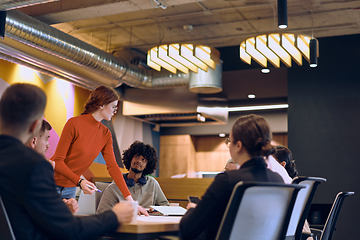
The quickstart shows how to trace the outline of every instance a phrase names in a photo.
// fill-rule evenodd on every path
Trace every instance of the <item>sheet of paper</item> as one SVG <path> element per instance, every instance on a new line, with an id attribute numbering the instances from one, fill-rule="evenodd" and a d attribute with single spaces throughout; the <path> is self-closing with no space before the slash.
<path id="1" fill-rule="evenodd" d="M 167 223 L 171 222 L 172 223 L 176 223 L 180 222 L 181 218 L 181 217 L 162 216 L 144 216 L 142 215 L 137 217 L 137 220 L 143 222 L 162 222 Z"/>

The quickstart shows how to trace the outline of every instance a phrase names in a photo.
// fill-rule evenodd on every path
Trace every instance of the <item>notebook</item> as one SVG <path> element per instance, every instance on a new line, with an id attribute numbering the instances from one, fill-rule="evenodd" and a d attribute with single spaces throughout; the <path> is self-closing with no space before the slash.
<path id="1" fill-rule="evenodd" d="M 162 215 L 167 216 L 181 216 L 185 214 L 187 210 L 187 209 L 184 208 L 179 206 L 149 206 L 152 208 L 161 213 Z"/>

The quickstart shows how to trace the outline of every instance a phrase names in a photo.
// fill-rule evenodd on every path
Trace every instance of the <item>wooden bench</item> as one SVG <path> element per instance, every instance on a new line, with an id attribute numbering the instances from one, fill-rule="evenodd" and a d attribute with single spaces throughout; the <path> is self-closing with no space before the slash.
<path id="1" fill-rule="evenodd" d="M 166 197 L 170 203 L 179 203 L 181 207 L 186 207 L 188 200 L 188 196 L 196 196 L 200 198 L 202 197 L 207 189 L 213 181 L 213 178 L 163 178 L 159 177 L 155 179 L 159 182 L 159 183 Z M 109 177 L 102 176 L 100 177 L 93 177 L 92 180 L 94 182 L 111 182 L 113 178 Z"/>
<path id="2" fill-rule="evenodd" d="M 213 178 L 164 178 L 158 177 L 160 178 L 156 178 L 169 202 L 179 203 L 181 207 L 186 207 L 188 200 L 188 196 L 196 196 L 200 198 L 202 197 L 207 189 L 213 181 Z"/>

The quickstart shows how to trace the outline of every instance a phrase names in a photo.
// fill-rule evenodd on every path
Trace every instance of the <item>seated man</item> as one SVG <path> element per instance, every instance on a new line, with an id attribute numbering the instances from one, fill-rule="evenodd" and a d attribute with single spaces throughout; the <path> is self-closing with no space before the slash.
<path id="1" fill-rule="evenodd" d="M 52 128 L 52 126 L 45 120 L 43 120 L 39 133 L 31 139 L 27 145 L 32 148 L 41 155 L 45 158 L 46 151 L 47 151 L 49 147 L 49 143 L 48 141 L 50 137 L 50 131 Z M 47 159 L 45 159 L 49 161 L 53 168 L 54 168 L 55 162 Z"/>
<path id="2" fill-rule="evenodd" d="M 53 127 L 45 120 L 43 120 L 42 123 L 39 133 L 30 140 L 26 145 L 32 148 L 41 155 L 45 158 L 46 151 L 47 151 L 49 147 L 49 143 L 48 141 L 50 137 L 50 131 Z M 63 199 L 63 200 L 73 214 L 77 212 L 79 209 L 77 201 L 73 198 L 69 198 L 71 199 Z M 47 159 L 52 166 L 54 169 L 55 162 Z"/>
<path id="3" fill-rule="evenodd" d="M 128 149 L 123 152 L 123 157 L 122 159 L 125 166 L 129 171 L 129 173 L 123 175 L 133 199 L 138 202 L 140 206 L 147 208 L 152 205 L 169 205 L 169 203 L 160 187 L 159 183 L 152 177 L 146 175 L 153 173 L 157 165 L 157 161 L 156 150 L 151 146 L 138 141 L 135 141 Z M 112 208 L 115 204 L 124 198 L 114 181 L 105 189 L 96 212 L 99 213 Z"/>
<path id="4" fill-rule="evenodd" d="M 25 145 L 37 134 L 41 127 L 46 101 L 46 95 L 42 90 L 34 85 L 21 83 L 12 85 L 5 90 L 0 101 L 0 193 L 16 239 L 26 240 L 41 239 L 64 239 L 73 240 L 92 239 L 116 231 L 120 223 L 130 222 L 134 211 L 130 203 L 123 202 L 116 205 L 110 210 L 97 215 L 76 217 L 71 213 L 56 190 L 52 167 L 42 156 Z"/>

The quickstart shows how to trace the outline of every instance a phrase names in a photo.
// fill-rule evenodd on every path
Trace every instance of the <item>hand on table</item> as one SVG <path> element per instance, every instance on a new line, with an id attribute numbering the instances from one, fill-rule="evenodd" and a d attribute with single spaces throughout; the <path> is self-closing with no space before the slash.
<path id="1" fill-rule="evenodd" d="M 139 204 L 138 211 L 138 215 L 142 215 L 149 216 L 148 212 L 141 206 Z M 127 196 L 125 199 L 128 201 L 134 201 L 134 200 L 131 195 Z"/>
<path id="2" fill-rule="evenodd" d="M 124 202 L 126 201 L 115 204 L 112 210 L 115 214 L 119 223 L 127 223 L 131 222 L 134 210 L 131 204 L 132 203 Z"/>
<path id="3" fill-rule="evenodd" d="M 190 208 L 196 208 L 197 204 L 189 202 L 187 205 L 186 209 L 187 208 L 188 211 Z"/>
<path id="4" fill-rule="evenodd" d="M 72 214 L 73 214 L 77 212 L 78 212 L 79 209 L 77 201 L 73 198 L 69 198 L 71 199 L 63 199 L 64 202 L 67 206 Z"/>
<path id="5" fill-rule="evenodd" d="M 142 215 L 149 216 L 148 212 L 141 206 L 139 204 L 138 209 L 138 215 Z"/>

